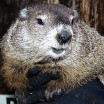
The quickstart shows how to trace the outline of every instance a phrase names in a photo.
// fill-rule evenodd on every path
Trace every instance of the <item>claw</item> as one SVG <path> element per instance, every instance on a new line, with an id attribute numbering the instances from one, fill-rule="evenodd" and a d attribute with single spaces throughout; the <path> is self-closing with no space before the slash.
<path id="1" fill-rule="evenodd" d="M 45 96 L 47 101 L 51 100 L 53 97 L 53 95 L 59 95 L 61 93 L 61 89 L 57 88 L 53 89 L 47 89 L 45 92 Z"/>

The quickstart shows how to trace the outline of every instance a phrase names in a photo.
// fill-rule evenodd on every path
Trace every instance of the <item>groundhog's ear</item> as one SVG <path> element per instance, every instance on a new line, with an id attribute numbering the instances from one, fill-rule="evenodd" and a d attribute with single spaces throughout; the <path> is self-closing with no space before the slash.
<path id="1" fill-rule="evenodd" d="M 71 24 L 73 24 L 73 23 L 78 21 L 79 16 L 77 11 L 76 10 L 72 10 L 71 12 L 70 19 Z"/>
<path id="2" fill-rule="evenodd" d="M 24 20 L 28 18 L 28 12 L 27 8 L 25 8 L 21 10 L 19 15 L 19 19 L 22 20 Z"/>

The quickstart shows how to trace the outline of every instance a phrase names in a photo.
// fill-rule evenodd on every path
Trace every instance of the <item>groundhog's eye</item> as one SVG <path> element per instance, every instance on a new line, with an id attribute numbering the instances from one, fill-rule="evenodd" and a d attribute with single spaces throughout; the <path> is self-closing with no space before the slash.
<path id="1" fill-rule="evenodd" d="M 44 22 L 41 20 L 43 19 L 37 18 L 37 23 L 40 25 L 44 25 Z"/>

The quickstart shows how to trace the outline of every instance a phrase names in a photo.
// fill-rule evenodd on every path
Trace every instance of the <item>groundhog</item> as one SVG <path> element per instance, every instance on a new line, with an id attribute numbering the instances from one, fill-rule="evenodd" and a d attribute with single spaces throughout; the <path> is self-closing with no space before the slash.
<path id="1" fill-rule="evenodd" d="M 19 89 L 25 91 L 26 83 L 28 82 L 27 75 L 28 70 L 33 67 L 38 66 L 40 67 L 43 72 L 48 72 L 46 71 L 53 73 L 59 72 L 60 74 L 60 79 L 55 80 L 50 82 L 47 89 L 46 88 L 45 94 L 47 98 L 51 97 L 54 93 L 58 93 L 62 91 L 69 90 L 74 88 L 77 86 L 87 82 L 87 81 L 100 75 L 104 74 L 104 37 L 101 37 L 98 33 L 98 32 L 86 25 L 83 21 L 79 19 L 78 13 L 73 8 L 69 8 L 65 6 L 58 4 L 41 4 L 39 5 L 27 7 L 21 10 L 19 16 L 10 28 L 3 38 L 1 42 L 1 46 L 3 59 L 3 63 L 2 70 L 6 85 L 12 88 L 19 90 Z"/>

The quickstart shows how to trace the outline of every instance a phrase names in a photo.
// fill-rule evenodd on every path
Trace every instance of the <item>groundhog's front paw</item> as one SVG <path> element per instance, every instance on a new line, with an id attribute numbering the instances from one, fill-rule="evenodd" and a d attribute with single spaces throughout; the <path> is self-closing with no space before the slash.
<path id="1" fill-rule="evenodd" d="M 48 100 L 52 99 L 53 95 L 59 95 L 61 93 L 61 89 L 57 87 L 52 87 L 54 88 L 49 88 L 45 90 L 45 96 L 47 100 Z"/>

